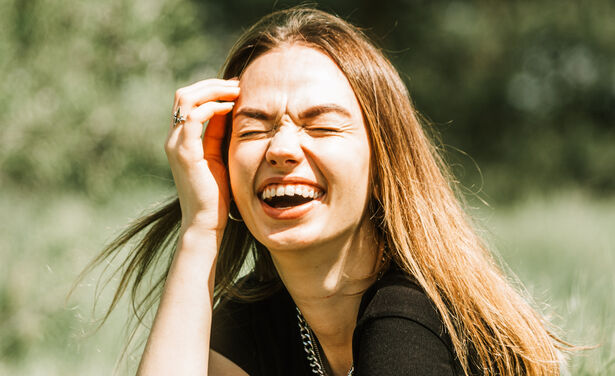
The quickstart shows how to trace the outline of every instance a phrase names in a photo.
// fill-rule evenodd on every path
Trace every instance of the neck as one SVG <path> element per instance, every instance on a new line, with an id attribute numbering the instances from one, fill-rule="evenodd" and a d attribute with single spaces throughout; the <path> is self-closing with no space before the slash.
<path id="1" fill-rule="evenodd" d="M 352 337 L 363 292 L 375 281 L 374 273 L 380 254 L 379 248 L 374 231 L 370 225 L 364 225 L 357 229 L 355 233 L 342 239 L 335 239 L 329 243 L 290 252 L 270 252 L 282 281 L 318 339 L 333 371 L 334 375 L 346 374 L 352 363 Z"/>

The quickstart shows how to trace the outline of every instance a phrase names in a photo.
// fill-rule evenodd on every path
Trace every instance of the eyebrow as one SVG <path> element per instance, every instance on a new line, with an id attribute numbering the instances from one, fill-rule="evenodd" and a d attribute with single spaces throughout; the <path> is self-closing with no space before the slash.
<path id="1" fill-rule="evenodd" d="M 246 107 L 241 109 L 234 114 L 233 118 L 238 118 L 236 117 L 243 116 L 259 120 L 269 120 L 272 116 L 261 110 L 253 108 Z"/>
<path id="2" fill-rule="evenodd" d="M 317 105 L 309 108 L 303 111 L 299 115 L 299 119 L 307 119 L 316 117 L 323 114 L 333 112 L 338 113 L 347 117 L 351 118 L 352 116 L 348 110 L 341 106 L 336 104 L 320 104 L 322 105 Z"/>
<path id="3" fill-rule="evenodd" d="M 341 106 L 336 104 L 331 103 L 329 104 L 324 104 L 313 106 L 303 111 L 298 115 L 299 119 L 310 119 L 330 112 L 338 113 L 346 117 L 351 118 L 352 116 L 348 110 Z M 244 107 L 235 113 L 234 118 L 242 116 L 259 120 L 272 120 L 275 116 L 257 108 Z"/>

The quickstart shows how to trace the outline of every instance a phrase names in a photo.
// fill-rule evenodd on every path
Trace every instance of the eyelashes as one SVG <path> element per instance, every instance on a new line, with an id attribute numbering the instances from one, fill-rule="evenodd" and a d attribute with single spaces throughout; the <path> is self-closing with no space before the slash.
<path id="1" fill-rule="evenodd" d="M 333 133 L 337 133 L 341 132 L 341 130 L 336 128 L 330 127 L 306 127 L 305 129 L 309 132 L 316 132 Z"/>
<path id="2" fill-rule="evenodd" d="M 246 124 L 243 129 L 236 132 L 238 138 L 243 139 L 270 137 L 276 134 L 280 127 L 265 128 L 264 124 Z M 315 137 L 319 137 L 341 133 L 343 132 L 343 127 L 333 125 L 315 124 L 298 125 L 299 130 Z"/>
<path id="3" fill-rule="evenodd" d="M 323 126 L 313 127 L 310 126 L 306 127 L 301 127 L 307 134 L 315 136 L 323 136 L 341 133 L 341 130 L 333 127 L 321 127 Z M 251 139 L 258 138 L 258 139 L 270 136 L 276 133 L 272 130 L 245 130 L 247 131 L 238 132 L 238 137 L 241 139 Z"/>
<path id="4" fill-rule="evenodd" d="M 249 138 L 253 138 L 257 137 L 264 136 L 268 135 L 271 131 L 264 130 L 262 131 L 250 131 L 240 132 L 238 136 L 240 139 Z"/>

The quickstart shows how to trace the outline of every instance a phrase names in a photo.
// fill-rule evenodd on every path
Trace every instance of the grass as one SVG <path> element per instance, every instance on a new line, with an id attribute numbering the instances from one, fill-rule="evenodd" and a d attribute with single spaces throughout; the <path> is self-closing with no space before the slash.
<path id="1" fill-rule="evenodd" d="M 92 332 L 95 322 L 92 314 L 93 296 L 98 273 L 89 275 L 66 304 L 64 299 L 73 281 L 84 266 L 122 227 L 146 208 L 169 193 L 166 188 L 134 187 L 116 193 L 111 200 L 103 204 L 75 194 L 25 194 L 17 192 L 4 192 L 0 198 L 0 333 L 0 374 L 39 375 L 110 375 L 123 344 L 124 326 L 127 310 L 123 305 L 97 333 Z M 474 213 L 488 230 L 485 235 L 499 251 L 499 255 L 523 282 L 541 310 L 550 315 L 565 339 L 580 345 L 600 344 L 599 348 L 577 354 L 571 359 L 567 373 L 574 375 L 605 375 L 615 373 L 615 280 L 615 198 L 598 199 L 576 192 L 567 192 L 546 197 L 533 197 L 509 206 L 484 209 Z M 99 317 L 109 297 L 103 293 L 98 310 L 93 316 Z M 132 365 L 139 360 L 137 354 L 131 359 Z"/>
<path id="2" fill-rule="evenodd" d="M 571 375 L 611 375 L 615 373 L 615 282 L 615 198 L 592 199 L 578 192 L 554 193 L 546 197 L 534 197 L 507 208 L 493 209 L 483 217 L 486 227 L 490 229 L 492 241 L 500 251 L 501 256 L 516 274 L 536 301 L 543 304 L 536 304 L 545 313 L 553 316 L 551 321 L 558 326 L 565 339 L 577 345 L 598 345 L 598 349 L 581 352 L 571 359 L 569 371 Z"/>

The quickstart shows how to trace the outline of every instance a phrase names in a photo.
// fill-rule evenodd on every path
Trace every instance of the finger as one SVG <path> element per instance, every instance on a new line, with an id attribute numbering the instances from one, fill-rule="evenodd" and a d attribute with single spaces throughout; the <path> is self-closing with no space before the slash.
<path id="1" fill-rule="evenodd" d="M 172 114 L 170 123 L 171 123 L 165 144 L 165 150 L 169 150 L 174 148 L 181 142 L 180 137 L 184 128 L 185 123 L 193 120 L 199 124 L 189 124 L 187 137 L 190 138 L 200 137 L 202 133 L 202 124 L 208 120 L 213 115 L 209 114 L 207 110 L 200 110 L 193 114 L 191 109 L 195 106 L 200 106 L 208 100 L 222 100 L 227 101 L 236 99 L 238 95 L 238 89 L 239 81 L 235 79 L 226 80 L 222 79 L 207 79 L 179 89 L 176 91 Z M 180 115 L 186 120 L 181 122 L 175 122 L 175 116 L 178 106 L 185 106 L 180 108 Z M 222 112 L 226 111 L 222 104 Z M 214 108 L 212 113 L 219 109 Z M 218 105 L 213 105 L 213 107 L 221 107 Z M 201 146 L 203 147 L 200 139 Z"/>
<path id="2" fill-rule="evenodd" d="M 203 138 L 204 158 L 207 159 L 217 159 L 221 160 L 222 144 L 225 134 L 227 117 L 224 115 L 214 115 L 207 125 Z"/>
<path id="3" fill-rule="evenodd" d="M 210 120 L 205 131 L 204 139 L 213 139 L 222 140 L 225 135 L 227 117 L 227 113 L 222 115 L 214 115 Z"/>
<path id="4" fill-rule="evenodd" d="M 225 87 L 235 87 L 239 85 L 237 80 L 210 79 L 202 80 L 188 86 L 180 88 L 176 92 L 176 97 L 180 96 L 184 94 L 188 94 L 202 89 L 208 87 L 220 86 Z"/>
<path id="5" fill-rule="evenodd" d="M 231 89 L 239 87 L 239 81 L 235 79 L 226 80 L 220 79 L 208 79 L 196 83 L 176 90 L 172 109 L 173 115 L 176 111 L 178 106 L 183 106 L 184 113 L 195 105 L 199 105 L 208 100 L 223 100 L 227 101 L 236 99 L 238 89 Z M 220 98 L 216 98 L 217 93 Z"/>
<path id="6" fill-rule="evenodd" d="M 195 117 L 192 113 L 195 106 L 201 106 L 209 102 L 224 101 L 226 102 L 235 100 L 239 94 L 239 88 L 218 88 L 209 88 L 198 93 L 194 93 L 191 95 L 184 95 L 179 98 L 179 103 L 174 107 L 171 122 L 171 128 L 170 133 L 175 128 L 182 125 L 184 121 L 176 121 L 175 118 L 179 110 L 179 115 L 185 120 L 189 120 L 189 117 Z M 196 114 L 197 118 L 202 117 L 201 114 Z M 210 119 L 208 119 L 201 121 L 202 123 Z"/>
<path id="7" fill-rule="evenodd" d="M 234 102 L 206 102 L 193 110 L 186 116 L 186 121 L 183 125 L 183 137 L 201 140 L 201 136 L 203 132 L 203 124 L 211 119 L 215 115 L 224 115 L 231 111 L 234 105 Z"/>
<path id="8" fill-rule="evenodd" d="M 188 110 L 194 107 L 199 106 L 204 103 L 214 101 L 231 101 L 236 99 L 239 94 L 239 87 L 233 87 L 216 86 L 212 87 L 208 87 L 192 92 L 188 92 L 181 95 L 178 101 L 177 105 L 184 109 Z"/>
<path id="9" fill-rule="evenodd" d="M 197 90 L 203 87 L 210 86 L 230 86 L 228 87 L 238 86 L 239 82 L 238 80 L 234 79 L 227 80 L 223 79 L 207 79 L 205 80 L 199 81 L 185 87 L 186 91 Z"/>
<path id="10" fill-rule="evenodd" d="M 194 88 L 189 88 L 179 89 L 176 93 L 176 99 L 174 109 L 174 111 L 178 105 L 183 109 L 189 110 L 193 107 L 198 106 L 206 102 L 213 101 L 228 101 L 235 100 L 239 94 L 239 86 L 237 85 L 232 86 L 220 85 L 201 85 Z"/>
<path id="11" fill-rule="evenodd" d="M 207 122 L 211 117 L 218 113 L 224 115 L 233 109 L 234 102 L 208 102 L 196 108 L 185 116 L 185 120 L 176 124 L 171 124 L 165 145 L 165 150 L 170 150 L 176 147 L 180 144 L 185 145 L 190 144 L 193 149 L 197 143 L 202 148 L 201 136 L 203 131 L 203 123 Z M 199 156 L 204 155 L 200 151 Z M 197 142 L 192 141 L 197 139 Z"/>
<path id="12" fill-rule="evenodd" d="M 178 138 L 179 132 L 181 128 L 183 122 L 178 122 L 176 125 L 175 120 L 175 116 L 176 112 L 173 112 L 172 116 L 171 117 L 171 122 L 170 127 L 168 131 L 167 138 L 165 144 L 165 148 L 170 144 L 175 144 Z"/>
<path id="13" fill-rule="evenodd" d="M 170 130 L 164 145 L 164 149 L 169 159 L 176 149 L 179 141 L 179 131 L 172 128 Z"/>

